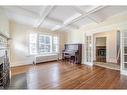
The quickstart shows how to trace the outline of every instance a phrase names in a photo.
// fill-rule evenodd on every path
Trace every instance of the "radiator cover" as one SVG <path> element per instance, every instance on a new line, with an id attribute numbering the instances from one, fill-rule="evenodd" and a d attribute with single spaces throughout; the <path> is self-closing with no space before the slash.
<path id="1" fill-rule="evenodd" d="M 35 64 L 43 62 L 51 61 L 58 60 L 58 54 L 48 54 L 44 55 L 39 55 L 35 56 L 34 64 L 35 62 Z"/>

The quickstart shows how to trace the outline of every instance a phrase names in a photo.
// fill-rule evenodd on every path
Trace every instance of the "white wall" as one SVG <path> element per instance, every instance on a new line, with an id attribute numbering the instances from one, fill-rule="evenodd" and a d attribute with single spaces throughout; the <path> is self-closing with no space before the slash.
<path id="1" fill-rule="evenodd" d="M 67 38 L 67 42 L 70 43 L 84 43 L 84 32 L 86 31 L 68 31 L 67 34 L 68 32 Z"/>
<path id="2" fill-rule="evenodd" d="M 10 27 L 11 37 L 12 39 L 10 41 L 10 45 L 11 59 L 10 57 L 11 61 L 11 66 L 16 66 L 23 65 L 32 64 L 34 59 L 34 57 L 29 55 L 28 42 L 29 33 L 34 32 L 38 32 L 39 30 L 39 33 L 46 34 L 54 35 L 58 35 L 58 32 L 48 31 L 50 30 L 45 29 L 41 29 L 37 30 L 29 26 L 20 24 L 12 21 L 10 23 Z M 65 43 L 65 35 L 67 35 L 63 32 L 59 32 L 60 38 L 60 50 L 64 49 L 63 48 L 63 44 Z"/>
<path id="3" fill-rule="evenodd" d="M 0 7 L 0 33 L 7 37 L 9 37 L 9 21 L 6 15 L 2 9 Z"/>

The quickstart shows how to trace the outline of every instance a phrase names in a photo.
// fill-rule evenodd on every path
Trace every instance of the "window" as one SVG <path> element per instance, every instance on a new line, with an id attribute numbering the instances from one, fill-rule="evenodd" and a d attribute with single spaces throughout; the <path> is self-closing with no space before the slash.
<path id="1" fill-rule="evenodd" d="M 39 50 L 38 48 L 39 53 L 48 53 L 52 52 L 51 49 L 51 36 L 43 35 L 39 35 Z"/>
<path id="2" fill-rule="evenodd" d="M 58 44 L 59 46 L 58 41 L 58 37 L 56 36 L 45 35 L 33 33 L 31 33 L 30 36 L 29 41 L 30 55 L 37 54 L 52 53 L 57 53 L 58 51 Z"/>
<path id="3" fill-rule="evenodd" d="M 58 52 L 58 45 L 59 47 L 58 42 L 58 37 L 54 36 L 56 37 L 53 37 L 53 52 Z"/>
<path id="4" fill-rule="evenodd" d="M 30 54 L 32 55 L 33 54 L 37 54 L 37 34 L 36 33 L 32 33 L 28 36 L 30 36 L 29 39 L 29 46 Z"/>

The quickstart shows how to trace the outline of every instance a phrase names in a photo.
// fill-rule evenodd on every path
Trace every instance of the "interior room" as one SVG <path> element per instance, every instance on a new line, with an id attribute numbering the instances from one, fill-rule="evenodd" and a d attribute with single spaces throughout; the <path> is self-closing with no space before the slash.
<path id="1" fill-rule="evenodd" d="M 96 62 L 106 62 L 106 37 L 97 37 L 96 40 Z"/>
<path id="2" fill-rule="evenodd" d="M 10 89 L 8 90 L 17 89 L 127 89 L 127 6 L 105 6 L 101 5 L 97 6 L 93 5 L 75 6 L 62 6 L 57 6 L 0 6 L 0 89 Z"/>
<path id="3" fill-rule="evenodd" d="M 106 37 L 96 37 L 96 46 L 95 44 L 96 48 L 96 62 L 106 62 Z"/>

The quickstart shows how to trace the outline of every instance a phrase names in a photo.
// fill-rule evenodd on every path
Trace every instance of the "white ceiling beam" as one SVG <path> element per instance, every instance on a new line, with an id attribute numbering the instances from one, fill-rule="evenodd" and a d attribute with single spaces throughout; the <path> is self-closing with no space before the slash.
<path id="1" fill-rule="evenodd" d="M 38 15 L 33 12 L 20 7 L 15 6 L 11 7 L 13 6 L 9 7 L 9 6 L 4 7 L 6 6 L 2 6 L 2 8 L 9 12 L 13 12 L 12 13 L 24 15 L 33 17 L 37 17 Z"/>
<path id="2" fill-rule="evenodd" d="M 87 16 L 90 15 L 90 14 L 100 10 L 106 6 L 99 6 L 95 8 L 83 15 L 82 15 L 79 17 L 63 25 L 59 28 L 57 30 L 62 28 L 73 23 L 78 21 Z"/>
<path id="3" fill-rule="evenodd" d="M 76 19 L 75 19 L 71 22 L 70 23 L 76 22 L 77 21 L 93 13 L 100 10 L 106 6 L 99 6 L 95 8 L 85 14 L 84 14 L 80 17 Z"/>
<path id="4" fill-rule="evenodd" d="M 39 20 L 35 27 L 38 28 L 42 25 L 40 24 L 44 24 L 43 23 L 46 18 L 50 13 L 54 7 L 55 6 L 47 6 L 41 16 L 41 20 L 40 18 Z"/>
<path id="5" fill-rule="evenodd" d="M 82 15 L 86 15 L 88 13 L 86 12 L 85 12 L 77 6 L 75 6 L 75 9 L 81 13 Z M 99 21 L 97 21 L 93 18 L 89 17 L 90 13 L 87 17 L 91 20 L 96 23 L 99 23 Z M 96 8 L 97 8 L 97 7 L 96 6 Z"/>
<path id="6" fill-rule="evenodd" d="M 69 25 L 65 28 L 67 28 L 70 29 L 68 28 L 75 29 L 79 29 L 79 26 L 75 25 Z M 53 31 L 57 30 L 62 26 L 59 25 L 55 25 L 57 26 L 51 29 Z"/>

